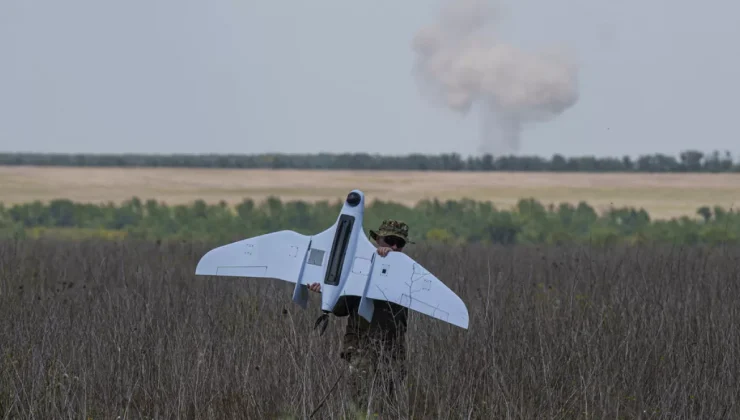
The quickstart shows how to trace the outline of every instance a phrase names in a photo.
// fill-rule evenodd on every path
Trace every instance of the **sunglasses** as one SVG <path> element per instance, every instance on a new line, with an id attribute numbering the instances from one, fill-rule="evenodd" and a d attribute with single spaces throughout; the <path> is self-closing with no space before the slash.
<path id="1" fill-rule="evenodd" d="M 396 246 L 400 249 L 404 247 L 406 243 L 407 242 L 403 239 L 398 237 L 392 236 L 387 236 L 383 238 L 384 242 L 390 246 Z"/>

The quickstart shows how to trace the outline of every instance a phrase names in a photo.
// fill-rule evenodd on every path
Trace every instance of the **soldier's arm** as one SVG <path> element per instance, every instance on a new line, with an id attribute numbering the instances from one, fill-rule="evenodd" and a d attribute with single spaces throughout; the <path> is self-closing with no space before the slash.
<path id="1" fill-rule="evenodd" d="M 344 295 L 339 298 L 332 312 L 335 316 L 342 317 L 347 316 L 351 313 L 356 312 L 357 308 L 359 307 L 360 297 L 356 296 L 352 296 Z"/>

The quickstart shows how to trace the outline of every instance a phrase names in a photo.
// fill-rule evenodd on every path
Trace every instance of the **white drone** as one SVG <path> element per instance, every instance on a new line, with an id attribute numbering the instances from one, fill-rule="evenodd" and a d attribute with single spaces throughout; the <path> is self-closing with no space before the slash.
<path id="1" fill-rule="evenodd" d="M 287 229 L 238 241 L 211 250 L 202 257 L 196 267 L 196 275 L 230 276 L 279 279 L 295 284 L 292 301 L 306 309 L 308 297 L 308 285 L 317 282 L 322 283 L 322 310 L 324 314 L 317 321 L 317 327 L 322 318 L 326 329 L 326 319 L 341 296 L 348 295 L 361 297 L 358 314 L 370 322 L 374 311 L 374 300 L 389 301 L 451 324 L 468 329 L 469 317 L 465 303 L 448 287 L 418 263 L 402 252 L 390 252 L 384 257 L 378 255 L 376 247 L 370 242 L 363 230 L 363 218 L 365 201 L 363 191 L 353 190 L 348 196 L 335 223 L 325 231 L 312 236 L 303 235 Z"/>

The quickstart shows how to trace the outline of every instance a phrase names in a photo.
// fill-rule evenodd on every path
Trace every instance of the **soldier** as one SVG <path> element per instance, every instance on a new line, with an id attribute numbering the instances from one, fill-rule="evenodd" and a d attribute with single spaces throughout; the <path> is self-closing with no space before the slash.
<path id="1" fill-rule="evenodd" d="M 372 383 L 381 382 L 389 396 L 393 393 L 393 380 L 401 380 L 405 375 L 405 335 L 407 327 L 408 308 L 391 302 L 383 301 L 375 301 L 372 321 L 368 322 L 358 314 L 360 296 L 341 296 L 334 309 L 333 314 L 340 317 L 348 317 L 343 343 L 341 358 L 349 363 L 349 383 L 356 405 L 363 405 L 368 397 L 368 386 Z M 402 252 L 406 243 L 415 243 L 408 240 L 408 224 L 394 220 L 383 220 L 377 232 L 370 229 L 370 236 L 378 245 L 377 252 L 382 258 L 392 251 Z M 312 283 L 308 288 L 315 292 L 320 292 L 320 283 Z"/>

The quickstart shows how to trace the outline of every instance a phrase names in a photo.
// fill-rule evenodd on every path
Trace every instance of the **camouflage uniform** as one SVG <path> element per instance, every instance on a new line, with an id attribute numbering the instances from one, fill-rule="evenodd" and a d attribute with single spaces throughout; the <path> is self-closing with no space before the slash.
<path id="1" fill-rule="evenodd" d="M 405 376 L 405 335 L 407 327 L 408 308 L 391 302 L 375 300 L 373 317 L 371 323 L 357 314 L 361 297 L 356 296 L 341 296 L 332 314 L 341 317 L 348 316 L 341 355 L 349 364 L 349 384 L 355 404 L 362 405 L 367 402 L 369 386 L 380 383 L 389 397 L 394 392 L 393 383 L 402 380 Z M 408 239 L 408 227 L 405 223 L 394 220 L 384 220 L 377 232 L 370 229 L 370 237 L 377 241 L 379 236 L 397 236 L 411 243 Z M 377 399 L 374 392 L 373 400 Z"/>

